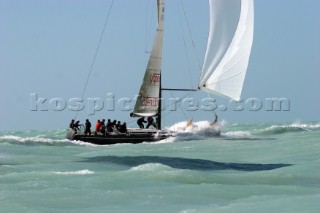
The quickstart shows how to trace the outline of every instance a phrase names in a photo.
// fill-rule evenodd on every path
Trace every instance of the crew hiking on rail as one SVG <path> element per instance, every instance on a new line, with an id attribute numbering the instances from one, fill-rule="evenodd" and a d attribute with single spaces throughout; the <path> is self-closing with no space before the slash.
<path id="1" fill-rule="evenodd" d="M 98 135 L 98 134 L 106 136 L 107 135 L 110 133 L 128 133 L 127 128 L 126 122 L 121 123 L 121 121 L 114 120 L 112 123 L 110 118 L 108 121 L 106 125 L 105 120 L 106 119 L 102 119 L 97 121 L 95 127 L 94 135 Z M 76 120 L 72 119 L 69 125 L 69 128 L 73 130 L 75 135 L 76 134 L 80 131 L 81 126 L 84 127 L 84 134 L 87 135 L 91 135 L 91 121 L 90 123 L 89 119 L 86 119 L 85 125 L 82 124 L 81 125 L 79 120 L 75 122 L 75 121 Z"/>
<path id="2" fill-rule="evenodd" d="M 111 133 L 128 133 L 127 126 L 126 122 L 121 123 L 121 121 L 114 120 L 108 119 L 106 124 L 105 119 L 98 119 L 95 125 L 95 128 L 94 135 L 98 135 L 98 134 L 106 136 L 107 135 Z M 69 125 L 69 128 L 73 130 L 76 135 L 80 130 L 82 126 L 84 129 L 84 135 L 90 135 L 92 134 L 91 129 L 91 122 L 87 118 L 85 124 L 80 124 L 80 120 L 74 121 L 76 120 L 72 119 Z M 145 128 L 144 123 L 146 123 L 146 129 L 147 129 L 151 126 L 152 126 L 157 129 L 158 129 L 156 122 L 155 122 L 153 117 L 149 116 L 146 122 L 145 117 L 138 118 L 137 123 L 140 129 L 144 129 Z"/>

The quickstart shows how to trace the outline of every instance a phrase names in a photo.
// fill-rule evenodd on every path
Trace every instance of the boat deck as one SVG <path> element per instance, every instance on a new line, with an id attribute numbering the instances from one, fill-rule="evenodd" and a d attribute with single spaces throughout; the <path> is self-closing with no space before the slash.
<path id="1" fill-rule="evenodd" d="M 98 134 L 94 135 L 84 135 L 81 131 L 79 134 L 75 134 L 72 130 L 68 132 L 67 138 L 70 140 L 77 140 L 94 144 L 101 145 L 105 145 L 123 143 L 132 143 L 153 142 L 159 141 L 167 138 L 173 136 L 173 133 L 165 130 L 147 129 L 138 129 L 134 128 L 132 129 L 128 129 L 128 133 L 116 133 L 112 132 L 107 134 L 107 135 Z"/>

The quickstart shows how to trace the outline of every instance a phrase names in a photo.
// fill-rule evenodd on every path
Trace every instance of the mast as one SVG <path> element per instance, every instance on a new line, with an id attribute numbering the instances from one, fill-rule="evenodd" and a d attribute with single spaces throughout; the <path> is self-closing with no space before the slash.
<path id="1" fill-rule="evenodd" d="M 162 105 L 162 79 L 160 74 L 160 83 L 159 98 L 158 111 L 157 120 L 157 124 L 158 130 L 161 130 L 161 126 L 162 122 L 161 124 L 162 120 L 160 119 L 162 119 L 161 115 Z"/>
<path id="2" fill-rule="evenodd" d="M 164 1 L 166 0 L 157 0 L 158 10 L 158 29 L 156 30 L 162 30 L 162 34 L 163 34 L 164 28 L 164 17 L 165 3 Z M 158 105 L 157 122 L 157 126 L 159 130 L 161 130 L 162 120 L 161 109 L 162 111 L 162 77 L 160 74 L 159 89 L 159 96 Z M 160 71 L 161 73 L 161 70 Z"/>

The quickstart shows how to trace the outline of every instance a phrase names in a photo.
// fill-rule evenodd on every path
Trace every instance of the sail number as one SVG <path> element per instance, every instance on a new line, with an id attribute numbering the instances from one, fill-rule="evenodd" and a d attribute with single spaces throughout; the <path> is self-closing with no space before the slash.
<path id="1" fill-rule="evenodd" d="M 142 100 L 142 106 L 145 107 L 158 107 L 158 98 L 152 97 L 143 97 Z"/>
<path id="2" fill-rule="evenodd" d="M 160 74 L 158 73 L 153 73 L 150 77 L 150 84 L 155 84 L 160 82 Z"/>

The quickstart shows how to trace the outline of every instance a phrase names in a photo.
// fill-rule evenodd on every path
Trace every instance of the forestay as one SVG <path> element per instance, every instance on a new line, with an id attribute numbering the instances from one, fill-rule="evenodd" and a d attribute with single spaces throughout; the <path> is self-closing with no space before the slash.
<path id="1" fill-rule="evenodd" d="M 140 89 L 139 93 L 133 113 L 133 116 L 153 116 L 157 114 L 159 109 L 160 92 L 161 76 L 162 49 L 163 43 L 164 16 L 164 0 L 157 0 L 158 8 L 158 23 L 157 30 L 154 42 L 153 41 L 153 46 L 147 66 L 143 81 Z"/>
<path id="2" fill-rule="evenodd" d="M 212 93 L 229 97 L 230 98 L 236 100 L 240 99 L 242 89 L 249 60 L 253 38 L 254 13 L 253 0 L 209 0 L 210 8 L 210 27 L 206 52 L 199 84 L 199 89 Z"/>

